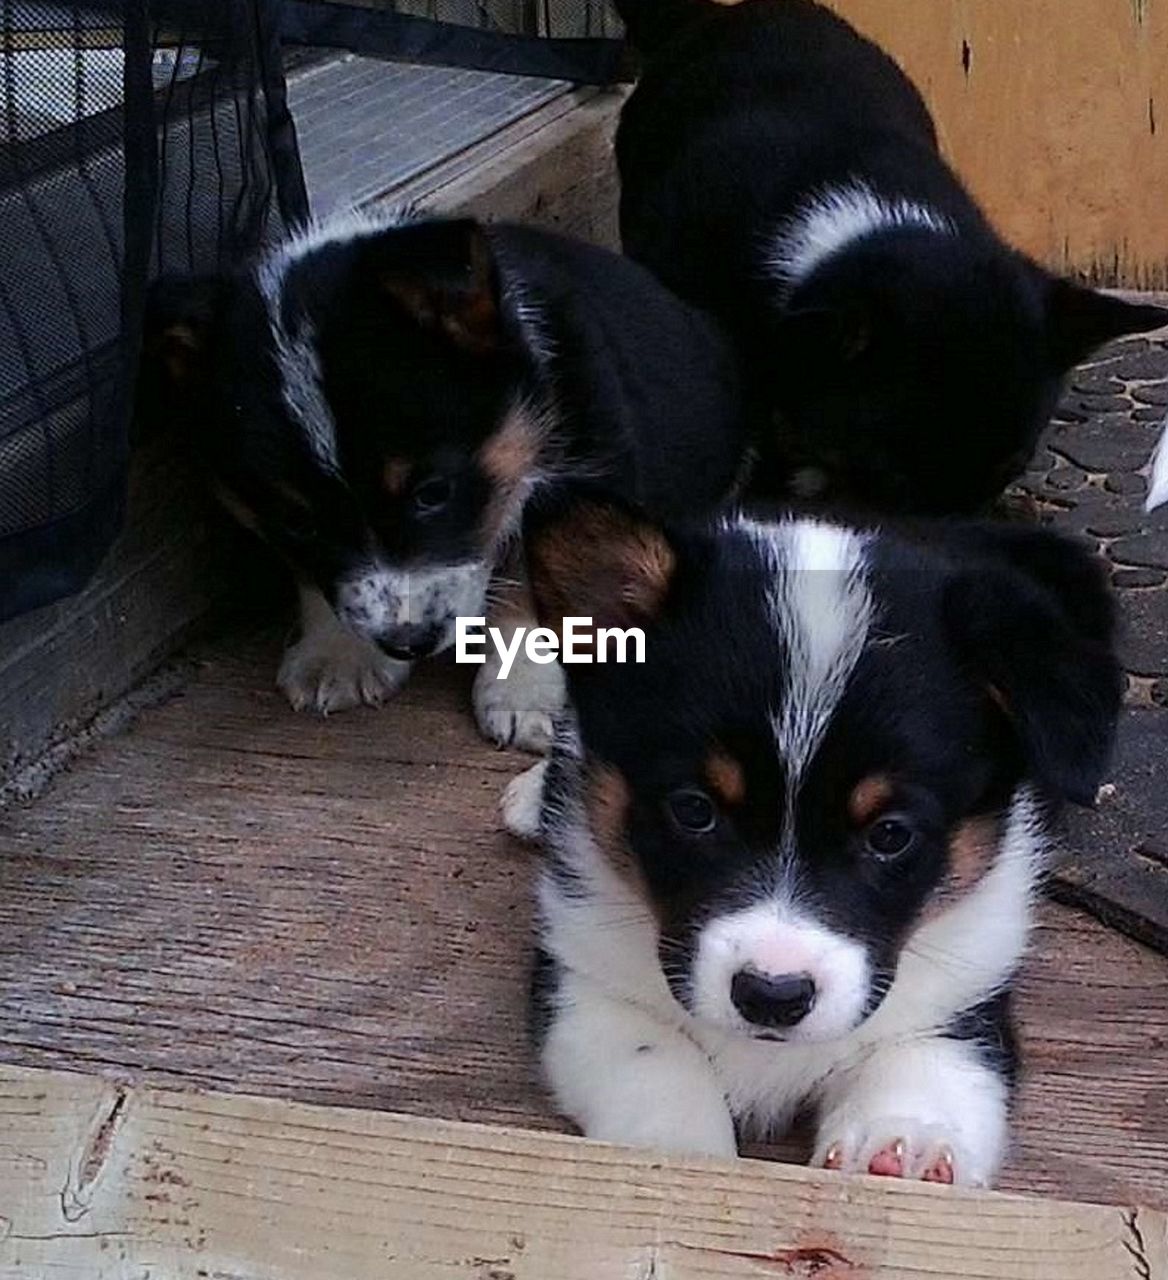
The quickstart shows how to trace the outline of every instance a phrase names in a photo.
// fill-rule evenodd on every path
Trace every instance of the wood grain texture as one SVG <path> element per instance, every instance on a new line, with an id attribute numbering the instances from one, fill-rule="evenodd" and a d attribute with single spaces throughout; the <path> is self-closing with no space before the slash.
<path id="1" fill-rule="evenodd" d="M 1168 5 L 1150 0 L 896 0 L 829 0 L 829 5 L 888 50 L 914 79 L 937 119 L 944 151 L 1007 238 L 1057 271 L 1081 271 L 1100 283 L 1163 289 L 1168 278 L 1168 64 Z"/>
<path id="2" fill-rule="evenodd" d="M 148 1083 L 245 1091 L 308 1101 L 542 1128 L 560 1127 L 531 1067 L 524 1026 L 534 853 L 502 834 L 495 809 L 503 784 L 530 760 L 479 741 L 470 718 L 468 670 L 429 662 L 391 706 L 319 719 L 292 713 L 272 686 L 279 635 L 227 639 L 204 654 L 198 674 L 182 696 L 143 715 L 132 732 L 102 744 L 36 803 L 0 816 L 0 1058 L 12 1064 L 92 1070 Z M 1168 961 L 1069 909 L 1050 905 L 1044 911 L 1024 984 L 1022 1012 L 1027 1068 L 1004 1187 L 1086 1200 L 1168 1207 Z M 796 1139 L 770 1154 L 803 1160 L 807 1149 Z"/>
<path id="3" fill-rule="evenodd" d="M 613 138 L 627 90 L 577 89 L 572 95 L 551 104 L 425 175 L 425 190 L 406 187 L 392 193 L 395 201 L 415 200 L 423 207 L 440 211 L 457 211 L 488 219 L 526 222 L 613 248 L 620 248 L 617 212 L 619 189 L 613 156 Z"/>
<path id="4" fill-rule="evenodd" d="M 53 1275 L 61 1280 L 123 1280 L 126 1276 L 192 1280 L 589 1280 L 603 1277 L 657 1280 L 745 1280 L 765 1276 L 816 1277 L 820 1280 L 916 1280 L 920 1277 L 976 1277 L 983 1280 L 1163 1280 L 1168 1274 L 1168 1224 L 1162 1214 L 1130 1206 L 1079 1206 L 796 1169 L 751 1161 L 683 1160 L 557 1136 L 246 1097 L 188 1094 L 113 1085 L 88 1076 L 0 1068 L 0 1276 L 7 1280 Z"/>
<path id="5" fill-rule="evenodd" d="M 138 451 L 129 476 L 127 524 L 93 581 L 77 595 L 0 624 L 0 802 L 8 788 L 17 793 L 35 789 L 38 781 L 37 763 L 51 747 L 79 731 L 108 703 L 141 680 L 188 635 L 210 606 L 215 591 L 206 499 L 188 464 L 157 439 Z"/>

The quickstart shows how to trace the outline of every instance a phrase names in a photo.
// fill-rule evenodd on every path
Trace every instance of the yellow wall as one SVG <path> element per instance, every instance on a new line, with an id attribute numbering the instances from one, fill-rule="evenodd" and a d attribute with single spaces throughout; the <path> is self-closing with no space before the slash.
<path id="1" fill-rule="evenodd" d="M 895 56 L 923 92 L 936 117 L 944 151 L 1007 238 L 1056 270 L 1085 272 L 1095 282 L 1168 289 L 1168 0 L 829 0 L 833 8 Z"/>

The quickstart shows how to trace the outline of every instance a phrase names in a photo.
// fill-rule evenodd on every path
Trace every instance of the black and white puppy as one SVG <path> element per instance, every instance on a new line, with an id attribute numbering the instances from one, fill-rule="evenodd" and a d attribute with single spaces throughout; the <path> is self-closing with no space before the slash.
<path id="1" fill-rule="evenodd" d="M 162 285 L 155 297 L 147 352 L 177 396 L 170 404 L 198 423 L 192 431 L 225 504 L 279 553 L 300 583 L 302 635 L 285 653 L 277 681 L 295 707 L 325 712 L 381 700 L 402 685 L 414 660 L 449 647 L 459 615 L 481 616 L 490 585 L 489 621 L 506 628 L 529 622 L 514 551 L 523 503 L 548 478 L 590 477 L 664 515 L 707 509 L 730 490 L 744 457 L 745 435 L 737 356 L 710 319 L 676 299 L 645 270 L 619 255 L 532 228 L 351 213 L 295 235 L 249 269 L 222 279 Z M 558 667 L 528 662 L 521 652 L 505 681 L 494 656 L 478 669 L 474 697 L 477 719 L 486 737 L 532 749 L 546 749 L 563 690 Z"/>
<path id="2" fill-rule="evenodd" d="M 670 531 L 621 506 L 578 496 L 532 510 L 527 538 L 532 587 L 542 622 L 554 628 L 567 611 L 645 633 L 645 663 L 566 666 L 570 703 L 551 757 L 512 782 L 503 813 L 517 834 L 543 836 L 549 857 L 540 884 L 536 1019 L 543 1068 L 560 1109 L 592 1137 L 682 1151 L 732 1155 L 738 1135 L 771 1136 L 808 1106 L 818 1114 L 814 1161 L 828 1167 L 963 1184 L 989 1184 L 1002 1162 L 1016 1060 L 1008 994 L 1026 942 L 1051 801 L 1091 803 L 1109 754 L 1122 683 L 1111 646 L 1112 607 L 1102 576 L 1086 552 L 1044 531 L 1010 526 L 946 525 L 909 537 L 792 517 L 768 523 L 732 515 L 697 531 Z"/>
<path id="3" fill-rule="evenodd" d="M 623 112 L 617 139 L 623 245 L 680 295 L 707 308 L 733 328 L 777 420 L 759 446 L 765 460 L 757 477 L 807 497 L 818 493 L 886 512 L 973 512 L 991 502 L 1024 467 L 1055 405 L 1063 375 L 1096 347 L 1115 336 L 1168 324 L 1168 310 L 1130 304 L 1056 278 L 1002 242 L 939 153 L 933 122 L 915 87 L 884 52 L 814 0 L 747 0 L 731 7 L 703 0 L 617 0 L 632 40 L 646 57 L 643 74 Z"/>

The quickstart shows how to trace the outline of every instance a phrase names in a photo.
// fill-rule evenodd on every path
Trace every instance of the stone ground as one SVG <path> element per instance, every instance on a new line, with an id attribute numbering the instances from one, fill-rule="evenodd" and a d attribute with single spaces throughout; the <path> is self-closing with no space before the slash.
<path id="1" fill-rule="evenodd" d="M 1084 906 L 1140 939 L 1168 951 L 1168 506 L 1148 515 L 1142 511 L 1147 484 L 1143 475 L 1168 411 L 1168 339 L 1134 338 L 1107 347 L 1072 376 L 1054 423 L 1018 490 L 1046 524 L 1093 543 L 1107 565 L 1123 611 L 1120 650 L 1129 683 L 1111 779 L 1102 791 L 1096 811 L 1068 816 L 1068 846 L 1074 850 L 1055 876 L 1054 894 Z"/>

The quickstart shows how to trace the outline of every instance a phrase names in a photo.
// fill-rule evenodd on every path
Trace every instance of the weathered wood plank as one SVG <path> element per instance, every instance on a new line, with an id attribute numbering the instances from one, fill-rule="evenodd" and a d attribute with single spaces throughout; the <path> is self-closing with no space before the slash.
<path id="1" fill-rule="evenodd" d="M 253 1097 L 182 1094 L 121 1086 L 91 1077 L 0 1068 L 0 1277 L 123 1280 L 128 1276 L 188 1280 L 592 1280 L 602 1277 L 672 1280 L 745 1280 L 765 1276 L 814 1276 L 821 1280 L 919 1280 L 923 1277 L 977 1277 L 981 1280 L 1161 1280 L 1168 1276 L 1168 1222 L 1162 1214 L 1131 1206 L 1085 1206 L 838 1175 L 748 1161 L 685 1160 L 558 1136 L 335 1108 L 318 1108 Z"/>

